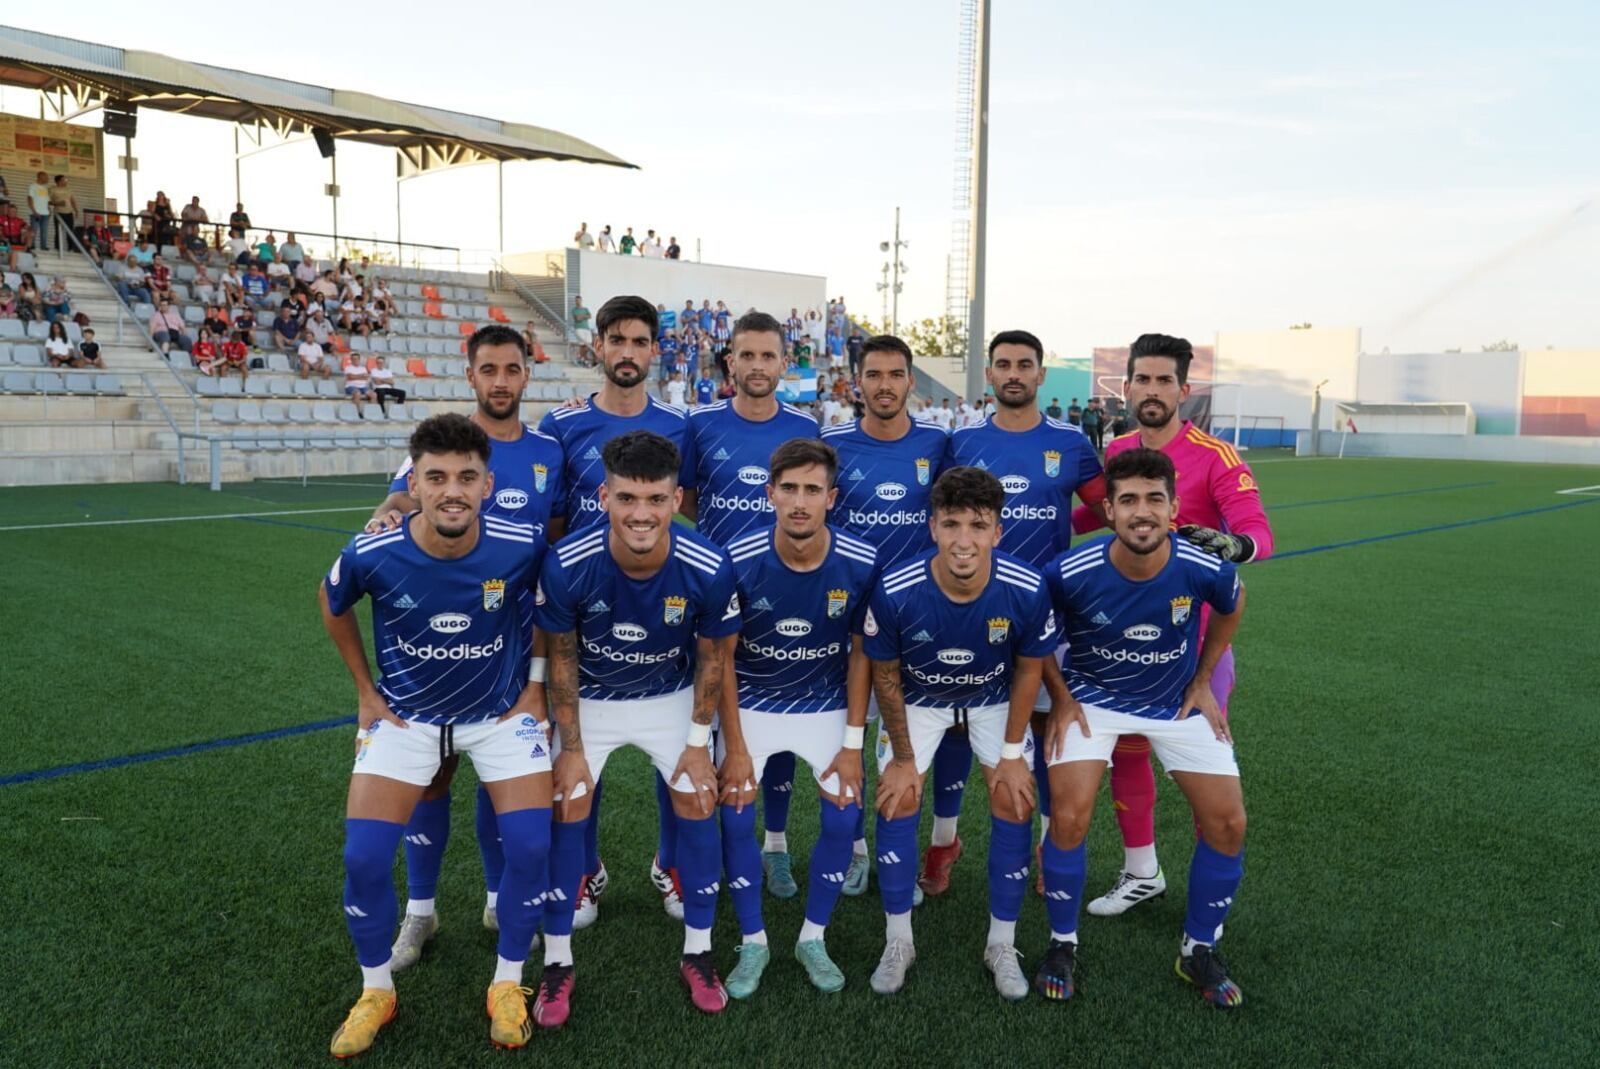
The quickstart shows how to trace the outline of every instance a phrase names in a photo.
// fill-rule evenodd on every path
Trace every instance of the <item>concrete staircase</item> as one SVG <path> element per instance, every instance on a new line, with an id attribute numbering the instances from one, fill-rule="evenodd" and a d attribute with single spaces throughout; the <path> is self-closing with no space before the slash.
<path id="1" fill-rule="evenodd" d="M 89 315 L 108 370 L 122 378 L 126 396 L 52 396 L 0 394 L 0 486 L 179 480 L 178 431 L 222 437 L 263 429 L 246 424 L 220 424 L 210 416 L 212 399 L 193 396 L 194 372 L 173 369 L 151 347 L 140 325 L 124 312 L 116 296 L 89 261 L 75 253 L 40 252 L 34 273 L 43 290 L 53 275 L 65 277 L 76 309 Z M 219 452 L 222 481 L 239 482 L 264 477 L 392 472 L 403 452 L 395 445 L 342 444 L 320 449 L 282 448 L 246 452 L 226 443 Z M 565 392 L 582 396 L 597 388 L 599 373 L 572 365 L 565 342 L 541 330 L 541 340 Z M 449 278 L 450 285 L 472 287 L 474 300 L 500 305 L 518 328 L 529 319 L 541 320 L 512 290 L 490 290 L 487 276 Z M 210 479 L 210 450 L 207 442 L 185 439 L 183 473 L 189 481 Z M 359 424 L 295 424 L 294 432 L 330 438 Z M 472 400 L 424 400 L 432 413 L 473 410 Z M 523 401 L 524 421 L 535 425 L 551 401 Z M 401 389 L 410 387 L 402 358 L 391 360 Z M 392 436 L 410 432 L 407 424 L 386 421 L 382 429 Z"/>

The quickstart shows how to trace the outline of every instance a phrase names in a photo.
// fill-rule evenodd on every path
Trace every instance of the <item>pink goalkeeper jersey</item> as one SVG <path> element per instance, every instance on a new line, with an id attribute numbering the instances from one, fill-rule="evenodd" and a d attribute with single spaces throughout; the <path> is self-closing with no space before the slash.
<path id="1" fill-rule="evenodd" d="M 1272 534 L 1253 474 L 1230 444 L 1201 430 L 1185 420 L 1178 435 L 1161 449 L 1173 462 L 1177 472 L 1178 526 L 1193 524 L 1250 537 L 1256 548 L 1251 563 L 1268 558 L 1273 550 Z M 1081 533 L 1106 526 L 1099 511 L 1080 506 L 1073 513 L 1073 531 Z M 1113 440 L 1105 446 L 1107 462 L 1118 453 L 1140 446 L 1140 435 L 1137 430 Z"/>

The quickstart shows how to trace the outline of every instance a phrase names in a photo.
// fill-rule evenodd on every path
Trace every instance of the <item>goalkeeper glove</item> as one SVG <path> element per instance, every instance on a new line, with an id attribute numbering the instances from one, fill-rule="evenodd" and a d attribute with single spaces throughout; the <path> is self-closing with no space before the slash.
<path id="1" fill-rule="evenodd" d="M 1231 534 L 1191 524 L 1178 527 L 1178 534 L 1202 550 L 1223 560 L 1239 563 L 1249 562 L 1254 556 L 1256 549 L 1252 539 L 1242 534 Z"/>

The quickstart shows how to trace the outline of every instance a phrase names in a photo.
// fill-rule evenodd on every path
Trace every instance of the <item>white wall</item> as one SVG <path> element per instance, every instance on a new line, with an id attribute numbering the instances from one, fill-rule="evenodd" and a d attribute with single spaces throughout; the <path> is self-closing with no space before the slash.
<path id="1" fill-rule="evenodd" d="M 568 250 L 563 262 L 577 265 L 577 272 L 569 272 L 566 306 L 570 307 L 574 292 L 581 294 L 588 308 L 596 309 L 613 295 L 634 294 L 679 311 L 688 298 L 698 307 L 704 299 L 725 301 L 735 316 L 755 308 L 781 319 L 788 317 L 791 308 L 798 308 L 802 319 L 809 308 L 824 314 L 828 295 L 825 277 L 720 265 Z M 532 273 L 541 273 L 547 259 L 563 260 L 550 254 L 522 254 L 505 260 L 512 271 L 539 265 Z"/>
<path id="2" fill-rule="evenodd" d="M 1358 400 L 1368 403 L 1463 402 L 1471 404 L 1478 419 L 1478 434 L 1516 434 L 1522 374 L 1522 353 L 1510 352 L 1383 354 L 1362 354 L 1359 358 Z"/>
<path id="3" fill-rule="evenodd" d="M 1241 383 L 1243 390 L 1243 416 L 1281 417 L 1285 431 L 1309 429 L 1312 393 L 1318 381 L 1329 380 L 1322 392 L 1322 428 L 1332 427 L 1335 401 L 1356 400 L 1360 335 L 1359 328 L 1316 328 L 1304 330 L 1226 330 L 1216 333 L 1216 381 Z M 1234 401 L 1226 399 L 1222 406 L 1231 417 Z"/>

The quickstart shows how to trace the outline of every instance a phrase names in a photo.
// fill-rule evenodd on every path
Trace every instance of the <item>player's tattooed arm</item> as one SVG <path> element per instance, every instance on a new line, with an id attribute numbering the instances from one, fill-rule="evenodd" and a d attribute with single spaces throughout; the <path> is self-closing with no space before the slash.
<path id="1" fill-rule="evenodd" d="M 692 719 L 694 723 L 708 726 L 712 723 L 723 695 L 724 679 L 736 636 L 712 639 L 702 638 L 697 640 L 697 651 L 694 684 L 694 699 Z"/>
<path id="2" fill-rule="evenodd" d="M 583 748 L 578 715 L 578 669 L 577 632 L 573 631 L 548 633 L 546 637 L 548 663 L 547 670 L 546 693 L 552 717 L 556 722 L 563 750 L 577 750 Z"/>
<path id="3" fill-rule="evenodd" d="M 900 660 L 896 659 L 891 661 L 872 660 L 872 680 L 884 729 L 888 733 L 890 744 L 897 759 L 909 759 L 912 754 L 902 685 Z"/>

